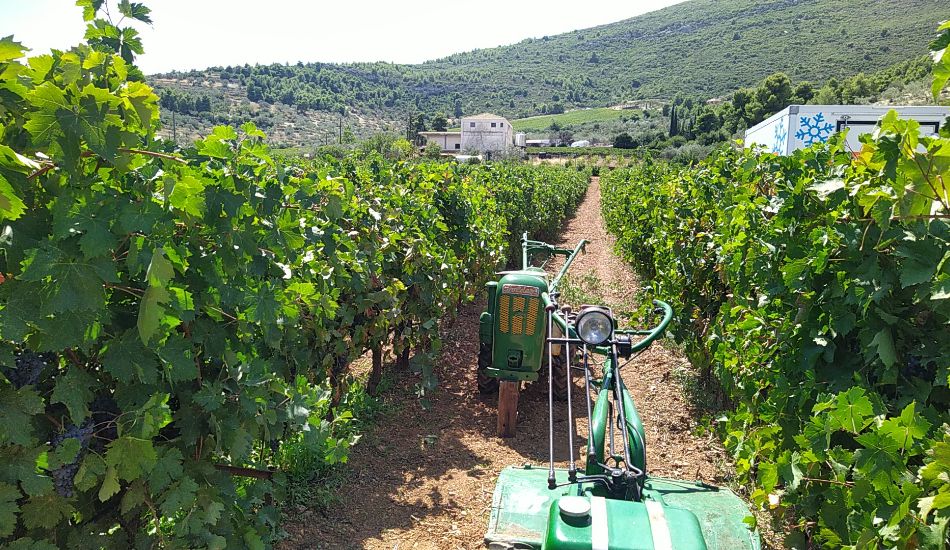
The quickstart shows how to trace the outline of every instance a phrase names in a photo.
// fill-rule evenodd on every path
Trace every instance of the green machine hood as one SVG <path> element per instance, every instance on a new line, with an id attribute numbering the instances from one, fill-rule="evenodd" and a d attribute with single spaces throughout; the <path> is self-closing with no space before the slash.
<path id="1" fill-rule="evenodd" d="M 604 499 L 591 494 L 591 485 L 571 485 L 551 490 L 547 488 L 547 468 L 507 468 L 501 474 L 494 492 L 489 528 L 485 540 L 491 550 L 537 549 L 546 550 L 759 550 L 758 534 L 745 527 L 743 520 L 748 514 L 747 505 L 730 490 L 697 483 L 650 477 L 645 485 L 643 502 Z M 567 479 L 566 470 L 557 472 L 561 479 Z"/>

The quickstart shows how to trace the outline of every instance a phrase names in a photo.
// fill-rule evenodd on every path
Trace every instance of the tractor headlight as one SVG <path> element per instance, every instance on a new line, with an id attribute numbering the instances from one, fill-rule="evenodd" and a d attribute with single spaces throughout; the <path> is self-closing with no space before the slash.
<path id="1" fill-rule="evenodd" d="M 578 315 L 575 322 L 575 328 L 578 335 L 582 341 L 589 345 L 597 346 L 605 344 L 611 339 L 614 328 L 614 321 L 608 309 L 597 307 L 583 309 Z"/>

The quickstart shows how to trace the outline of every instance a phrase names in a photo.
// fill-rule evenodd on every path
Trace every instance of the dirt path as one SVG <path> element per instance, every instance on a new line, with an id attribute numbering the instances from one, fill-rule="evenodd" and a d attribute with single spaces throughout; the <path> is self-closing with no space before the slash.
<path id="1" fill-rule="evenodd" d="M 285 549 L 323 548 L 426 549 L 480 548 L 488 520 L 494 481 L 503 467 L 527 463 L 542 464 L 547 462 L 547 398 L 539 383 L 524 389 L 519 408 L 518 436 L 506 440 L 495 437 L 495 399 L 479 399 L 475 382 L 479 305 L 465 307 L 458 318 L 443 330 L 444 353 L 437 371 L 441 383 L 429 410 L 423 410 L 413 395 L 409 379 L 398 384 L 387 398 L 401 407 L 380 422 L 352 452 L 348 467 L 353 474 L 341 489 L 340 503 L 327 511 L 306 510 L 284 526 L 290 537 L 280 546 Z M 663 345 L 656 345 L 623 371 L 624 379 L 634 397 L 646 428 L 649 473 L 719 483 L 726 458 L 714 436 L 694 436 L 697 425 L 678 381 L 677 370 L 689 368 L 686 360 Z M 593 281 L 609 305 L 623 311 L 636 295 L 636 280 L 630 268 L 612 254 L 613 240 L 605 231 L 600 213 L 600 184 L 595 177 L 584 201 L 563 234 L 562 244 L 572 246 L 583 237 L 590 241 L 586 252 L 570 270 L 574 281 Z M 556 434 L 565 434 L 566 411 L 556 412 Z M 567 446 L 563 436 L 555 451 L 558 458 L 566 461 Z M 575 411 L 584 411 L 583 391 L 575 391 Z M 576 432 L 586 434 L 586 418 L 576 419 Z M 586 444 L 582 436 L 576 445 Z"/>

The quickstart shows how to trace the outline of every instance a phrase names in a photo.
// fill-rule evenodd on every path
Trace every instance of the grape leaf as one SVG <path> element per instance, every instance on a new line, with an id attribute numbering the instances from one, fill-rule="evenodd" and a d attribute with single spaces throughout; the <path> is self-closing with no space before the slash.
<path id="1" fill-rule="evenodd" d="M 97 381 L 83 369 L 75 365 L 69 365 L 65 374 L 58 375 L 53 392 L 50 398 L 50 403 L 61 403 L 66 406 L 74 424 L 79 425 L 85 420 L 89 413 L 87 405 L 92 399 L 94 395 L 91 388 Z"/>
<path id="2" fill-rule="evenodd" d="M 25 526 L 29 529 L 42 529 L 49 530 L 54 528 L 73 514 L 74 509 L 64 498 L 55 493 L 51 493 L 46 495 L 30 497 L 26 503 L 21 507 L 21 518 Z"/>
<path id="3" fill-rule="evenodd" d="M 148 477 L 148 483 L 150 490 L 156 493 L 163 491 L 172 481 L 180 478 L 183 473 L 182 463 L 183 457 L 180 451 L 176 448 L 164 448 L 159 451 L 160 455 Z"/>
<path id="4" fill-rule="evenodd" d="M 166 309 L 163 305 L 168 303 L 170 299 L 170 294 L 164 287 L 154 286 L 149 286 L 146 290 L 141 300 L 137 323 L 138 332 L 143 344 L 148 345 L 153 336 L 157 333 L 162 321 L 166 315 Z"/>
<path id="5" fill-rule="evenodd" d="M 115 468 L 121 480 L 131 481 L 142 476 L 146 472 L 151 470 L 157 458 L 155 449 L 151 441 L 125 436 L 123 436 L 109 443 L 106 455 L 106 461 L 108 465 Z"/>
<path id="6" fill-rule="evenodd" d="M 18 509 L 17 501 L 21 496 L 20 492 L 12 485 L 0 482 L 0 537 L 6 537 L 13 533 L 16 524 L 16 520 Z"/>
<path id="7" fill-rule="evenodd" d="M 184 175 L 175 182 L 172 191 L 169 196 L 169 204 L 175 208 L 198 218 L 203 215 L 205 207 L 204 191 L 205 185 L 200 179 L 191 175 Z"/>
<path id="8" fill-rule="evenodd" d="M 109 342 L 101 361 L 104 368 L 119 381 L 125 383 L 133 383 L 137 381 L 146 384 L 153 384 L 158 380 L 159 365 L 154 353 L 143 346 L 139 338 L 129 330 L 120 337 Z"/>
<path id="9" fill-rule="evenodd" d="M 891 330 L 887 328 L 883 328 L 877 333 L 871 341 L 870 345 L 875 346 L 879 357 L 886 367 L 893 367 L 897 362 L 897 357 L 893 337 Z"/>
<path id="10" fill-rule="evenodd" d="M 13 36 L 8 36 L 0 39 L 0 63 L 2 63 L 17 59 L 23 56 L 27 48 L 20 43 L 13 40 Z"/>
<path id="11" fill-rule="evenodd" d="M 118 7 L 121 14 L 126 17 L 150 24 L 152 21 L 149 17 L 150 9 L 140 3 L 135 2 L 131 2 L 128 0 L 120 0 Z"/>
<path id="12" fill-rule="evenodd" d="M 109 466 L 106 471 L 102 484 L 98 492 L 98 497 L 100 501 L 104 502 L 119 492 L 120 488 L 117 471 L 114 466 Z"/>
<path id="13" fill-rule="evenodd" d="M 914 442 L 926 437 L 931 425 L 926 419 L 916 414 L 915 409 L 916 403 L 912 402 L 904 408 L 900 416 L 896 418 L 891 418 L 883 421 L 879 429 L 883 433 L 888 435 L 898 443 L 901 450 L 908 449 Z"/>
<path id="14" fill-rule="evenodd" d="M 870 423 L 870 419 L 873 415 L 873 406 L 864 389 L 859 387 L 853 387 L 846 392 L 839 394 L 837 398 L 835 408 L 829 412 L 829 419 L 833 421 L 833 426 L 855 434 L 859 433 Z"/>
<path id="15" fill-rule="evenodd" d="M 0 174 L 0 220 L 6 219 L 14 220 L 20 217 L 25 210 L 25 205 L 14 190 L 9 181 Z"/>
<path id="16" fill-rule="evenodd" d="M 163 514 L 167 516 L 174 516 L 182 510 L 190 509 L 194 504 L 198 487 L 197 483 L 188 476 L 184 476 L 177 480 L 165 493 L 162 501 L 159 506 Z"/>
<path id="17" fill-rule="evenodd" d="M 9 385 L 0 385 L 0 441 L 6 440 L 15 444 L 23 446 L 31 446 L 33 431 L 31 424 L 31 417 L 44 411 L 44 402 L 41 396 L 31 389 L 31 386 L 26 386 L 18 390 Z"/>

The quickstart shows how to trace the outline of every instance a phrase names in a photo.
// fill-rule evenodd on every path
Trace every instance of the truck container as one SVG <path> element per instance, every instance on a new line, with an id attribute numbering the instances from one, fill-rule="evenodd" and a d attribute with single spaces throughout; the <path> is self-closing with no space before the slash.
<path id="1" fill-rule="evenodd" d="M 890 110 L 895 110 L 901 118 L 914 119 L 921 124 L 921 135 L 936 135 L 950 114 L 950 107 L 932 106 L 827 105 L 792 105 L 745 131 L 745 147 L 764 146 L 768 151 L 781 155 L 789 155 L 796 150 L 827 141 L 834 133 L 848 129 L 846 140 L 848 150 L 856 152 L 861 150 L 860 135 L 873 132 L 880 119 Z"/>

